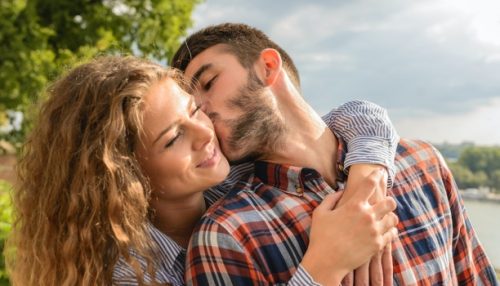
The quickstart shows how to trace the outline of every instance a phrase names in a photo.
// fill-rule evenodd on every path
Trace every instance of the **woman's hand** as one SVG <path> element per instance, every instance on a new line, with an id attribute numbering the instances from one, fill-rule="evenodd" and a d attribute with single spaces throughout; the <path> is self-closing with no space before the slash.
<path id="1" fill-rule="evenodd" d="M 359 187 L 362 191 L 351 192 L 351 197 L 340 206 L 334 209 L 341 195 L 340 192 L 328 195 L 313 213 L 309 247 L 302 261 L 302 265 L 315 280 L 323 285 L 339 285 L 342 278 L 354 269 L 365 263 L 374 255 L 379 252 L 397 236 L 397 231 L 395 227 L 398 221 L 397 216 L 392 212 L 396 207 L 395 201 L 391 198 L 383 198 L 374 205 L 370 205 L 369 201 L 377 188 L 383 174 L 377 169 L 359 183 Z"/>
<path id="2" fill-rule="evenodd" d="M 373 285 L 371 286 L 392 286 L 393 278 L 392 251 L 391 246 L 389 243 L 380 254 L 379 253 L 373 256 L 370 261 L 362 265 L 347 276 L 342 283 L 343 286 Z M 386 171 L 386 167 L 374 164 L 354 164 L 350 168 L 345 192 L 337 206 L 342 205 L 343 201 L 349 200 L 349 199 L 355 192 L 366 191 L 359 187 L 364 178 L 368 177 L 374 170 L 379 170 L 387 175 Z M 381 176 L 378 187 L 374 192 L 369 201 L 370 205 L 380 201 L 382 198 L 386 197 L 387 189 L 387 176 Z"/>

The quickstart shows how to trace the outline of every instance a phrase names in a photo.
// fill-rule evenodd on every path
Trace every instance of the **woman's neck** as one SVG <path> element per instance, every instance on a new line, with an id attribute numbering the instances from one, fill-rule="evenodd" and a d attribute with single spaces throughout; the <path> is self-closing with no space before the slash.
<path id="1" fill-rule="evenodd" d="M 194 227 L 206 210 L 205 202 L 202 191 L 192 196 L 177 200 L 157 198 L 152 198 L 150 204 L 154 211 L 152 222 L 154 226 L 167 235 L 182 247 L 187 248 L 188 243 Z"/>

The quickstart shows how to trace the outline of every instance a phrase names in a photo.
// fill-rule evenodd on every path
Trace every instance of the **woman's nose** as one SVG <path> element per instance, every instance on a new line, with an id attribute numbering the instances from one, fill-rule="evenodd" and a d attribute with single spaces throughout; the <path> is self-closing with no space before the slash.
<path id="1" fill-rule="evenodd" d="M 193 124 L 194 129 L 193 130 L 193 135 L 194 139 L 193 148 L 196 150 L 200 150 L 206 147 L 206 145 L 213 141 L 214 133 L 214 131 L 210 124 L 208 125 L 200 121 L 194 121 Z"/>

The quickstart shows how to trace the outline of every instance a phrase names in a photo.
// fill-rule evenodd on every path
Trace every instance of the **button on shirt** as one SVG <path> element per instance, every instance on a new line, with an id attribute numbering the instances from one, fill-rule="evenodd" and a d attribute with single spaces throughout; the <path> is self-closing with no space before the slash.
<path id="1" fill-rule="evenodd" d="M 307 248 L 312 212 L 327 194 L 334 191 L 317 172 L 311 169 L 261 162 L 255 162 L 255 173 L 245 182 L 240 182 L 225 197 L 210 208 L 193 234 L 187 258 L 186 280 L 188 285 L 284 285 L 296 271 Z M 387 192 L 397 201 L 398 228 L 399 236 L 393 244 L 394 280 L 395 285 L 497 285 L 495 273 L 482 248 L 468 219 L 450 172 L 439 153 L 430 145 L 419 141 L 401 140 L 396 155 L 396 174 L 393 188 Z M 339 154 L 344 153 L 343 146 L 339 144 Z"/>

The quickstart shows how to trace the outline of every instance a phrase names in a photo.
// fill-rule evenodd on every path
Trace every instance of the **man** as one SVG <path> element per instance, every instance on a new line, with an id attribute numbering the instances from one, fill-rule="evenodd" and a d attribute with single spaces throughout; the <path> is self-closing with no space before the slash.
<path id="1" fill-rule="evenodd" d="M 255 174 L 237 185 L 225 198 L 210 209 L 193 235 L 187 258 L 187 283 L 195 285 L 218 284 L 283 284 L 295 273 L 309 242 L 309 232 L 320 231 L 311 226 L 311 216 L 315 207 L 328 193 L 332 193 L 337 181 L 343 181 L 341 172 L 345 146 L 328 131 L 319 117 L 301 97 L 298 74 L 290 58 L 261 32 L 245 25 L 224 24 L 205 29 L 189 37 L 174 57 L 173 65 L 185 72 L 187 78 L 193 82 L 194 92 L 201 96 L 205 110 L 213 120 L 224 154 L 234 162 L 255 160 Z M 467 217 L 450 172 L 439 153 L 430 145 L 418 141 L 402 140 L 397 150 L 394 186 L 388 193 L 398 202 L 399 238 L 393 242 L 394 282 L 399 285 L 497 285 L 494 272 L 479 243 Z M 339 282 L 338 274 L 347 274 L 348 268 L 334 274 L 319 277 L 318 282 L 325 284 Z M 352 253 L 339 258 L 346 259 L 357 254 Z M 363 205 L 352 203 L 354 209 Z"/>
<path id="2" fill-rule="evenodd" d="M 369 105 L 365 102 L 353 102 L 345 105 L 337 111 L 329 114 L 349 115 L 348 117 L 352 122 L 333 123 L 328 126 L 340 129 L 335 130 L 340 134 L 348 132 L 350 136 L 343 135 L 351 140 L 351 146 L 345 162 L 346 169 L 355 162 L 359 164 L 351 171 L 352 176 L 348 179 L 352 182 L 349 189 L 356 189 L 360 182 L 358 173 L 366 176 L 375 166 L 359 165 L 360 161 L 367 163 L 376 163 L 387 166 L 390 173 L 389 180 L 393 175 L 392 161 L 397 143 L 398 137 L 393 135 L 392 126 L 389 120 L 384 120 L 385 114 L 381 108 L 373 107 L 373 104 Z M 256 138 L 260 137 L 264 138 L 268 134 L 272 134 L 274 130 L 272 126 L 263 125 L 256 128 L 249 128 L 256 130 L 260 130 L 261 133 L 254 136 Z M 254 107 L 246 114 L 251 114 L 253 118 L 266 118 L 262 114 L 268 112 L 259 105 Z M 363 271 L 356 271 L 356 281 L 362 281 L 367 279 L 368 264 L 366 264 Z M 239 134 L 248 134 L 249 129 L 244 126 L 253 126 L 253 124 L 248 124 L 244 122 L 234 129 L 239 130 Z M 385 252 L 385 265 L 391 266 L 390 252 Z M 187 54 L 196 53 L 196 50 L 191 51 L 192 47 L 184 46 L 188 48 L 179 50 L 180 53 L 184 52 Z M 381 280 L 381 270 L 377 271 L 372 270 L 376 267 L 370 267 L 372 273 Z M 358 127 L 361 124 L 365 124 L 364 133 L 359 134 Z M 231 155 L 229 151 L 224 148 L 224 140 L 222 148 L 226 155 L 231 159 Z M 254 150 L 263 151 L 267 146 L 255 146 Z M 331 118 L 325 118 L 325 122 L 332 122 L 334 116 L 328 116 Z M 284 51 L 280 51 L 289 59 L 286 63 L 291 63 L 291 60 Z M 392 274 L 389 268 L 383 275 Z M 380 258 L 373 265 L 381 264 Z M 235 163 L 247 160 L 231 160 Z M 290 66 L 296 71 L 292 63 Z M 385 138 L 390 138 L 390 140 L 381 140 Z M 298 83 L 298 74 L 295 79 Z M 359 115 L 356 118 L 352 113 Z M 328 163 L 332 168 L 334 164 Z M 381 144 L 386 144 L 385 149 Z M 383 121 L 389 121 L 388 125 Z M 379 127 L 373 130 L 373 126 Z M 346 131 L 351 127 L 352 131 Z M 246 157 L 252 157 L 252 153 Z M 367 122 L 366 118 L 372 119 Z M 374 199 L 370 201 L 374 204 Z M 251 108 L 249 105 L 245 108 Z M 272 138 L 267 141 L 273 141 Z M 215 98 L 222 98 L 218 96 Z"/>

